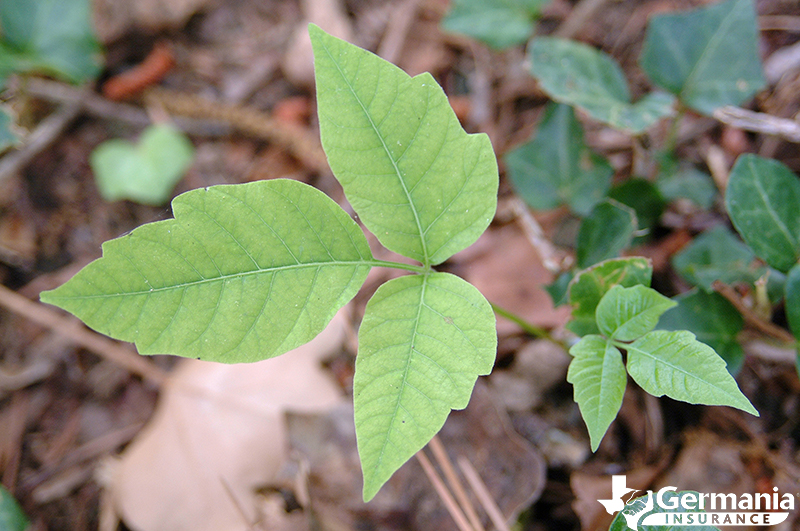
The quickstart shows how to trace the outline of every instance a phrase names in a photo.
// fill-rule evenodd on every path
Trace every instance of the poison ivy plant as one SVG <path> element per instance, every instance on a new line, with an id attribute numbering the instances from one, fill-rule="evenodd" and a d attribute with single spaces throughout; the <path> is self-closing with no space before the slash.
<path id="1" fill-rule="evenodd" d="M 578 268 L 585 268 L 604 260 L 618 256 L 621 251 L 630 246 L 638 223 L 634 210 L 611 199 L 598 204 L 587 217 L 583 219 L 576 239 L 576 259 Z"/>
<path id="2" fill-rule="evenodd" d="M 586 335 L 569 350 L 573 358 L 569 368 L 567 379 L 574 387 L 574 396 L 589 431 L 593 451 L 597 449 L 605 433 L 619 411 L 627 379 L 621 353 L 622 349 L 627 352 L 627 372 L 645 391 L 655 396 L 666 395 L 674 399 L 696 404 L 728 405 L 756 415 L 757 411 L 739 389 L 735 381 L 727 371 L 725 361 L 710 347 L 698 341 L 693 333 L 685 330 L 671 332 L 654 329 L 661 315 L 677 304 L 652 289 L 641 285 L 626 288 L 616 284 L 602 296 L 595 310 L 596 326 L 600 333 Z"/>
<path id="3" fill-rule="evenodd" d="M 172 190 L 191 164 L 194 156 L 194 148 L 189 140 L 184 134 L 168 125 L 154 125 L 145 129 L 136 145 L 121 139 L 109 140 L 99 145 L 91 154 L 90 161 L 98 187 L 104 199 L 111 201 L 122 199 L 129 199 L 143 204 L 158 205 L 164 204 L 170 197 Z"/>
<path id="4" fill-rule="evenodd" d="M 673 115 L 674 96 L 663 93 L 650 93 L 637 102 L 632 103 L 627 83 L 618 64 L 605 53 L 582 43 L 550 37 L 537 37 L 530 42 L 528 52 L 530 60 L 530 72 L 539 82 L 544 91 L 555 100 L 582 109 L 595 119 L 635 134 L 641 133 L 662 118 Z"/>
<path id="5" fill-rule="evenodd" d="M 602 200 L 608 191 L 613 171 L 607 160 L 590 151 L 584 141 L 583 130 L 570 106 L 562 104 L 549 104 L 542 120 L 530 141 L 507 154 L 505 160 L 509 175 L 518 195 L 532 208 L 541 210 L 554 208 L 567 203 L 576 214 L 587 215 L 598 202 Z"/>
<path id="6" fill-rule="evenodd" d="M 473 286 L 452 275 L 435 272 L 432 267 L 475 242 L 494 216 L 498 185 L 497 163 L 487 136 L 464 133 L 441 88 L 428 73 L 413 78 L 375 55 L 333 37 L 312 25 L 309 30 L 314 51 L 321 139 L 333 171 L 358 216 L 387 248 L 418 261 L 419 265 L 379 261 L 372 257 L 365 235 L 345 211 L 325 195 L 308 185 L 285 179 L 210 187 L 185 193 L 172 200 L 174 219 L 148 224 L 103 245 L 103 257 L 88 265 L 63 286 L 42 294 L 42 300 L 71 311 L 91 327 L 116 338 L 134 342 L 142 354 L 166 353 L 228 363 L 256 361 L 278 355 L 311 340 L 358 291 L 372 266 L 394 267 L 418 273 L 389 281 L 379 288 L 367 305 L 359 336 L 354 391 L 357 437 L 364 478 L 364 499 L 371 499 L 397 468 L 423 447 L 442 426 L 451 409 L 465 408 L 477 377 L 491 371 L 496 349 L 495 319 L 489 304 Z"/>
<path id="7" fill-rule="evenodd" d="M 73 82 L 80 82 L 96 77 L 100 71 L 100 47 L 91 28 L 90 3 L 86 0 L 3 0 L 0 4 L 0 28 L 2 32 L 0 43 L 0 87 L 4 85 L 7 77 L 13 73 L 40 72 L 57 76 Z"/>
<path id="8" fill-rule="evenodd" d="M 758 49 L 757 17 L 752 0 L 730 0 L 681 13 L 664 13 L 650 17 L 640 58 L 640 66 L 654 83 L 676 95 L 683 104 L 702 113 L 711 114 L 716 108 L 726 105 L 737 105 L 750 98 L 765 85 Z"/>
<path id="9" fill-rule="evenodd" d="M 496 49 L 503 49 L 526 42 L 533 32 L 542 7 L 551 0 L 454 0 L 448 13 L 442 21 L 441 26 L 447 31 L 464 34 L 479 40 Z"/>

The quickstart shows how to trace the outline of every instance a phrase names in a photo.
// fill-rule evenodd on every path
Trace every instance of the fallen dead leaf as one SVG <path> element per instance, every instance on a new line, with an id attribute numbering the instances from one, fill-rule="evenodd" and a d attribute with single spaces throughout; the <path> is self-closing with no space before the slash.
<path id="1" fill-rule="evenodd" d="M 311 342 L 279 357 L 251 364 L 228 365 L 190 360 L 183 361 L 162 389 L 162 396 L 152 419 L 122 455 L 111 474 L 109 489 L 117 512 L 129 528 L 141 531 L 216 531 L 248 529 L 259 520 L 257 488 L 270 484 L 285 461 L 287 453 L 285 414 L 287 410 L 302 412 L 323 411 L 343 402 L 342 393 L 320 366 L 320 360 L 339 348 L 343 339 L 345 320 L 341 311 L 323 332 Z"/>

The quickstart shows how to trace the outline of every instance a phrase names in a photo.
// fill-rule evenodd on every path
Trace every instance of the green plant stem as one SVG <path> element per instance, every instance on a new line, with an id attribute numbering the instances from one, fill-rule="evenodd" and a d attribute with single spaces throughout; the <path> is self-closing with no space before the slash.
<path id="1" fill-rule="evenodd" d="M 495 304 L 490 302 L 493 311 L 498 315 L 518 325 L 523 331 L 532 336 L 549 341 L 560 346 L 566 350 L 570 349 L 564 342 L 553 337 L 548 330 L 534 325 L 518 315 Z"/>
<path id="2" fill-rule="evenodd" d="M 368 265 L 375 267 L 385 267 L 410 271 L 422 274 L 425 274 L 431 271 L 431 268 L 420 265 L 408 264 L 397 262 L 378 260 L 372 260 L 364 262 Z"/>

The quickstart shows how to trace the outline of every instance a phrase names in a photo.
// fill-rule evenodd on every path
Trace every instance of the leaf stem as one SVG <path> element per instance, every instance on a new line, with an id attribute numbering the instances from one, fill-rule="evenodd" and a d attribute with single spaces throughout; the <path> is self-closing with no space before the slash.
<path id="1" fill-rule="evenodd" d="M 366 264 L 375 267 L 383 267 L 406 270 L 422 274 L 425 274 L 431 271 L 431 268 L 420 265 L 408 264 L 398 262 L 379 260 L 375 260 L 367 261 Z"/>
<path id="2" fill-rule="evenodd" d="M 520 316 L 495 304 L 490 302 L 493 311 L 498 315 L 518 325 L 523 331 L 532 336 L 549 341 L 560 346 L 566 350 L 569 350 L 569 347 L 564 341 L 554 338 L 548 330 L 537 326 L 527 321 Z"/>

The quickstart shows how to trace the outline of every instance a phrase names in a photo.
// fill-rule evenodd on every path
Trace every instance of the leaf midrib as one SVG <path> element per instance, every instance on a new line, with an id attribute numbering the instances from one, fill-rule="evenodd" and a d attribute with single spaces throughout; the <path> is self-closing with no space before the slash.
<path id="1" fill-rule="evenodd" d="M 364 104 L 347 78 L 329 49 L 325 42 L 321 42 L 322 46 L 336 68 L 342 79 L 361 108 L 371 127 L 383 146 L 384 150 L 394 169 L 397 177 L 407 198 L 409 207 L 413 213 L 422 249 L 423 259 L 422 263 L 426 266 L 430 266 L 430 261 L 426 243 L 419 215 L 412 200 L 410 192 L 403 178 L 398 166 L 398 162 L 393 158 L 384 139 Z M 404 152 L 405 153 L 410 148 L 410 144 Z"/>
<path id="2" fill-rule="evenodd" d="M 196 280 L 172 285 L 144 290 L 105 294 L 74 296 L 58 296 L 52 297 L 64 300 L 78 300 L 101 299 L 149 294 L 160 292 L 186 288 L 209 283 L 223 282 L 228 280 L 261 274 L 269 274 L 277 272 L 309 268 L 334 267 L 383 266 L 387 264 L 378 260 L 353 260 L 351 261 L 337 261 L 313 262 L 264 268 L 260 268 L 256 270 L 241 272 Z"/>

